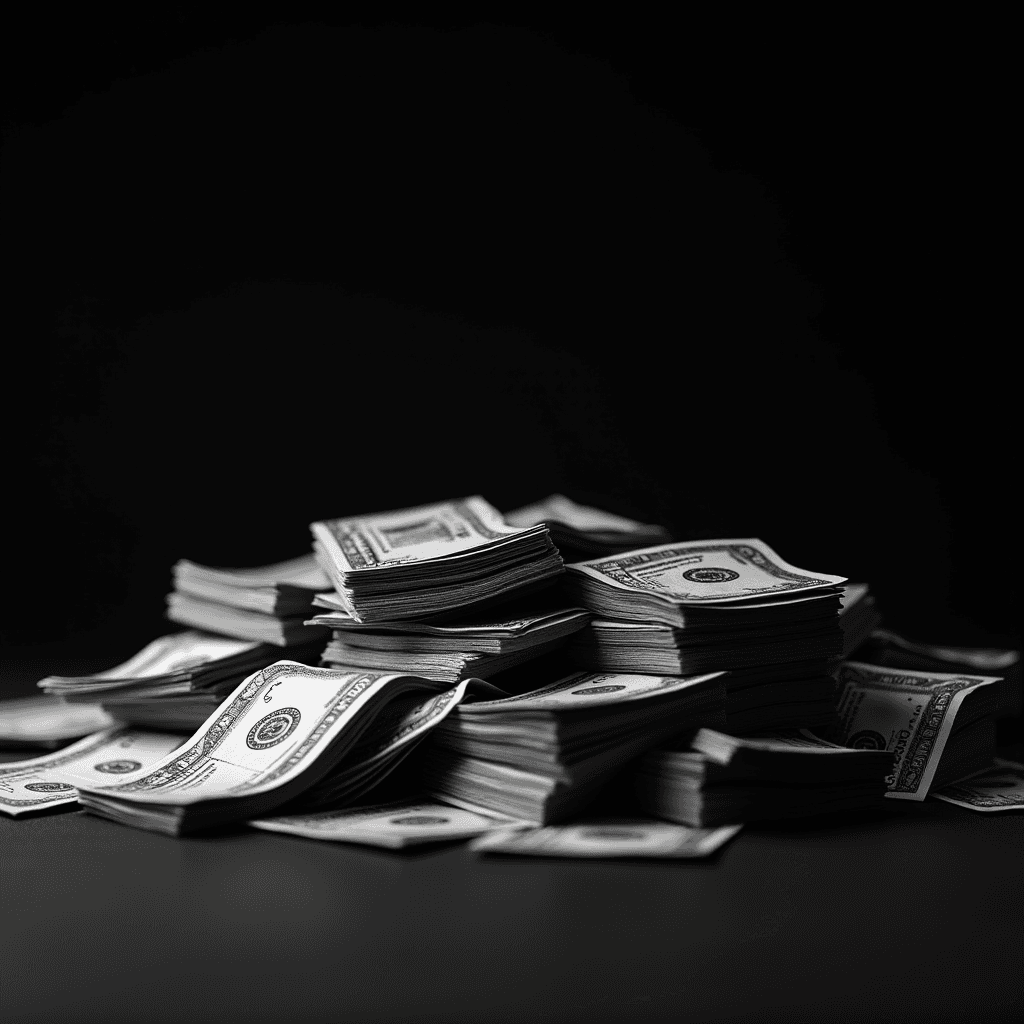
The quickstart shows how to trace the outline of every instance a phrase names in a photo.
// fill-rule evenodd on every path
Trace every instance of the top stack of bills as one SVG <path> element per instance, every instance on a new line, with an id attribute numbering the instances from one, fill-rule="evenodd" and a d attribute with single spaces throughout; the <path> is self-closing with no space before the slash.
<path id="1" fill-rule="evenodd" d="M 480 496 L 386 512 L 311 523 L 317 560 L 335 587 L 339 609 L 361 623 L 430 618 L 469 606 L 496 603 L 560 576 L 564 569 L 546 526 L 519 528 L 507 525 L 498 511 Z"/>

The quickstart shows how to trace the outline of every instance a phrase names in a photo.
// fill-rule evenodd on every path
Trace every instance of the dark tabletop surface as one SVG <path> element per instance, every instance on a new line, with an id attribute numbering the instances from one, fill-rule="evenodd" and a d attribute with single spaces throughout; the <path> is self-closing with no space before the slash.
<path id="1" fill-rule="evenodd" d="M 880 810 L 852 817 L 748 828 L 709 862 L 583 861 L 477 856 L 460 844 L 395 852 L 238 830 L 210 837 L 175 839 L 110 823 L 78 810 L 19 820 L 0 817 L 2 873 L 0 1018 L 20 1021 L 179 1020 L 196 1016 L 215 1021 L 491 1021 L 765 1021 L 999 1021 L 1024 1009 L 1020 960 L 1024 942 L 1024 814 L 979 815 L 932 800 L 920 804 L 887 802 Z"/>

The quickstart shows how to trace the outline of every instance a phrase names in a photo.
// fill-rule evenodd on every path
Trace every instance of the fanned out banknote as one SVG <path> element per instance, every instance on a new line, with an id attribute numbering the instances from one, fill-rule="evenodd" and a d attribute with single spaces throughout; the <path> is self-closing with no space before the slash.
<path id="1" fill-rule="evenodd" d="M 354 807 L 337 810 L 303 814 L 292 814 L 250 821 L 250 825 L 259 829 L 312 839 L 362 844 L 398 849 L 414 845 L 472 838 L 499 829 L 506 830 L 530 826 L 503 815 L 478 813 L 434 802 L 412 799 L 384 804 Z"/>
<path id="2" fill-rule="evenodd" d="M 438 716 L 422 712 L 422 702 L 441 693 L 444 685 L 417 677 L 390 674 L 339 672 L 283 660 L 246 678 L 208 721 L 174 755 L 111 783 L 80 786 L 80 800 L 88 810 L 127 824 L 177 834 L 263 816 L 321 785 L 332 799 L 341 795 L 354 800 L 373 780 L 375 771 L 402 746 L 402 735 L 416 737 L 435 724 Z M 420 695 L 419 707 L 405 711 L 383 739 L 371 729 L 390 703 L 412 694 Z"/>
<path id="3" fill-rule="evenodd" d="M 466 678 L 487 678 L 534 659 L 545 656 L 565 646 L 570 635 L 586 626 L 590 616 L 583 609 L 539 610 L 515 620 L 479 620 L 473 624 L 461 623 L 446 626 L 423 626 L 421 632 L 414 632 L 415 623 L 407 624 L 405 629 L 338 628 L 322 655 L 324 662 L 339 666 L 406 672 L 450 683 Z M 313 620 L 328 623 L 337 621 L 340 616 L 327 614 Z"/>
<path id="4" fill-rule="evenodd" d="M 78 786 L 113 780 L 149 766 L 178 748 L 185 736 L 147 732 L 116 726 L 85 737 L 59 751 L 21 761 L 0 764 L 0 812 L 16 817 L 77 803 L 79 799 Z"/>
<path id="5" fill-rule="evenodd" d="M 721 723 L 724 692 L 720 673 L 686 678 L 604 673 L 578 673 L 540 689 L 499 700 L 464 703 L 434 731 L 422 752 L 421 773 L 425 790 L 439 799 L 473 810 L 495 811 L 523 820 L 548 824 L 583 809 L 624 763 L 670 737 L 701 726 Z"/>
<path id="6" fill-rule="evenodd" d="M 986 675 L 1001 677 L 995 685 L 999 695 L 999 718 L 1018 717 L 1022 711 L 1022 680 L 1020 651 L 1006 649 L 961 647 L 913 642 L 887 629 L 874 629 L 858 653 L 858 660 L 893 668 Z"/>
<path id="7" fill-rule="evenodd" d="M 923 801 L 932 787 L 940 788 L 981 771 L 991 763 L 995 746 L 995 716 L 999 699 L 996 677 L 887 668 L 859 662 L 843 662 L 836 673 L 838 724 L 829 738 L 847 747 L 890 751 L 896 755 L 894 769 L 887 778 L 888 798 Z"/>
<path id="8" fill-rule="evenodd" d="M 788 564 L 765 543 L 757 539 L 705 540 L 673 543 L 567 565 L 567 588 L 577 602 L 602 618 L 662 623 L 682 629 L 694 628 L 699 631 L 743 629 L 752 624 L 774 628 L 818 614 L 816 606 L 813 611 L 799 607 L 799 602 L 822 601 L 834 617 L 838 615 L 844 577 L 810 572 Z"/>
<path id="9" fill-rule="evenodd" d="M 572 824 L 526 829 L 512 829 L 490 832 L 473 841 L 470 848 L 480 853 L 573 858 L 648 858 L 693 859 L 709 856 L 736 835 L 743 826 L 735 825 L 711 829 L 694 828 L 641 818 L 622 818 L 616 817 Z"/>
<path id="10" fill-rule="evenodd" d="M 931 792 L 933 797 L 957 806 L 984 813 L 995 813 L 1015 810 L 1024 811 L 1024 764 L 996 757 L 992 759 L 992 765 L 984 771 L 940 790 Z"/>
<path id="11" fill-rule="evenodd" d="M 98 705 L 70 704 L 53 695 L 41 694 L 0 701 L 0 749 L 48 748 L 53 749 L 66 744 L 70 740 L 103 730 L 115 724 L 113 718 Z"/>
<path id="12" fill-rule="evenodd" d="M 427 618 L 487 602 L 495 603 L 554 580 L 563 573 L 562 561 L 545 526 L 518 528 L 508 526 L 497 511 L 479 495 L 462 499 L 392 511 L 312 523 L 311 528 L 318 562 L 333 583 L 343 611 L 361 623 Z"/>
<path id="13" fill-rule="evenodd" d="M 895 755 L 883 750 L 845 748 L 824 740 L 805 730 L 760 737 L 734 737 L 705 727 L 687 742 L 650 752 L 633 768 L 632 783 L 640 807 L 655 816 L 688 825 L 705 827 L 769 819 L 788 818 L 861 808 L 882 802 Z"/>
<path id="14" fill-rule="evenodd" d="M 672 539 L 668 530 L 663 526 L 641 522 L 597 508 L 576 503 L 564 495 L 555 493 L 542 500 L 504 513 L 503 518 L 508 525 L 523 528 L 543 524 L 547 526 L 555 543 L 564 556 L 572 555 L 584 557 L 618 553 L 653 544 L 664 543 Z"/>

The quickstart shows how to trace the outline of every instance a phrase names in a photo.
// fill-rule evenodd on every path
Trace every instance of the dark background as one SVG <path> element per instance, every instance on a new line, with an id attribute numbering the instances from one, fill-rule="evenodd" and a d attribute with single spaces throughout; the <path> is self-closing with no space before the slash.
<path id="1" fill-rule="evenodd" d="M 6 535 L 3 640 L 17 656 L 78 644 L 126 655 L 159 631 L 170 563 L 180 556 L 220 565 L 260 564 L 306 550 L 310 520 L 480 492 L 503 510 L 557 490 L 694 536 L 760 536 L 796 565 L 870 581 L 889 625 L 921 640 L 1020 645 L 1014 477 L 1018 384 L 999 307 L 1009 279 L 1001 258 L 1011 169 L 998 26 L 949 24 L 871 26 L 771 20 L 423 21 L 342 21 L 298 5 L 293 17 L 165 12 L 60 20 L 24 14 L 5 31 L 4 202 L 8 326 L 4 378 Z"/>

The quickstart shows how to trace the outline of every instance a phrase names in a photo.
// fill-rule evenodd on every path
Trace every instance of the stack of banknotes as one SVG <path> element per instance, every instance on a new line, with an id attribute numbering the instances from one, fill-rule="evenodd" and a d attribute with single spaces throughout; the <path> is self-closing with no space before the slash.
<path id="1" fill-rule="evenodd" d="M 41 697 L 0 704 L 0 744 L 40 752 L 0 766 L 0 810 L 15 817 L 73 805 L 128 825 L 179 835 L 226 827 L 393 847 L 466 838 L 483 854 L 703 858 L 722 848 L 746 822 L 857 809 L 887 800 L 938 799 L 988 813 L 1024 808 L 1024 766 L 995 757 L 995 717 L 1020 708 L 1018 653 L 916 645 L 884 630 L 867 586 L 791 566 L 759 539 L 665 543 L 666 531 L 553 497 L 503 516 L 480 496 L 311 524 L 315 552 L 287 562 L 253 569 L 214 569 L 179 561 L 167 615 L 192 629 L 158 638 L 126 662 L 90 676 L 46 676 Z M 554 539 L 568 551 L 598 556 L 564 566 Z"/>
<path id="2" fill-rule="evenodd" d="M 681 542 L 568 565 L 567 585 L 571 596 L 595 615 L 589 627 L 574 637 L 570 650 L 580 668 L 682 675 L 699 672 L 728 671 L 727 722 L 730 730 L 743 732 L 792 727 L 822 727 L 832 723 L 833 708 L 830 664 L 841 656 L 844 636 L 839 625 L 844 577 L 809 572 L 788 564 L 760 539 Z"/>
<path id="3" fill-rule="evenodd" d="M 176 623 L 231 637 L 284 647 L 304 643 L 324 632 L 306 624 L 316 593 L 330 590 L 331 584 L 310 553 L 288 561 L 247 569 L 217 568 L 200 565 L 186 560 L 179 560 L 172 568 L 174 590 L 167 597 L 167 617 Z"/>
<path id="4" fill-rule="evenodd" d="M 93 675 L 72 677 L 48 676 L 39 681 L 38 686 L 48 693 L 75 704 L 99 704 L 106 713 L 119 721 L 137 726 L 188 732 L 202 724 L 242 680 L 253 672 L 277 661 L 282 651 L 273 645 L 189 630 L 157 638 L 125 662 Z M 319 640 L 312 647 L 300 648 L 311 661 L 319 654 Z"/>
<path id="5" fill-rule="evenodd" d="M 563 562 L 544 524 L 520 528 L 507 525 L 498 511 L 479 495 L 462 499 L 392 511 L 312 523 L 316 559 L 334 586 L 336 608 L 361 624 L 413 619 L 425 619 L 503 601 L 558 578 L 563 572 Z"/>
<path id="6" fill-rule="evenodd" d="M 724 690 L 720 673 L 686 678 L 606 673 L 579 673 L 535 691 L 496 700 L 460 704 L 455 713 L 439 724 L 426 743 L 421 762 L 425 789 L 438 798 L 473 810 L 484 809 L 543 823 L 555 822 L 580 811 L 621 766 L 671 735 L 723 721 Z"/>

